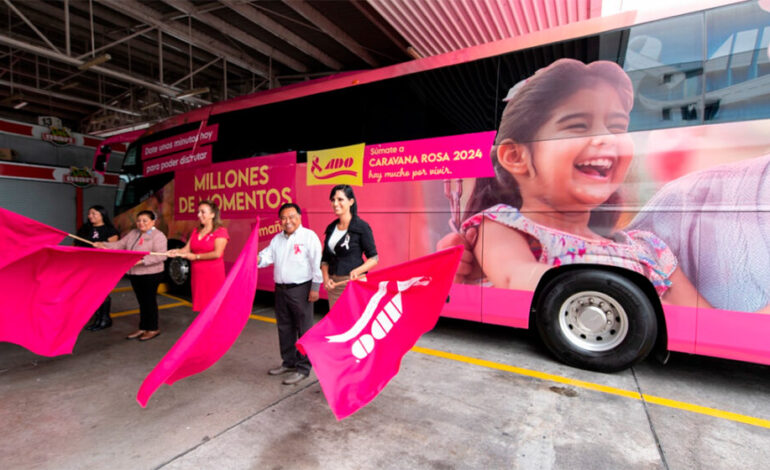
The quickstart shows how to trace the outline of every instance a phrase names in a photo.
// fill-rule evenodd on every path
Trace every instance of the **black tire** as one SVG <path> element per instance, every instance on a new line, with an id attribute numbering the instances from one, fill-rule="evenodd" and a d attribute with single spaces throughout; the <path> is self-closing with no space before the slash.
<path id="1" fill-rule="evenodd" d="M 190 270 L 191 266 L 189 261 L 183 258 L 168 258 L 165 262 L 165 281 L 170 292 L 178 294 L 189 294 L 191 290 L 190 282 L 191 274 Z M 184 243 L 178 240 L 168 240 L 168 249 L 176 249 L 184 247 Z"/>
<path id="2" fill-rule="evenodd" d="M 536 305 L 535 320 L 539 335 L 551 353 L 563 362 L 580 368 L 604 372 L 614 372 L 628 368 L 644 359 L 654 347 L 657 335 L 657 320 L 654 308 L 649 298 L 633 281 L 618 273 L 596 269 L 582 269 L 562 273 L 551 280 L 540 295 Z"/>

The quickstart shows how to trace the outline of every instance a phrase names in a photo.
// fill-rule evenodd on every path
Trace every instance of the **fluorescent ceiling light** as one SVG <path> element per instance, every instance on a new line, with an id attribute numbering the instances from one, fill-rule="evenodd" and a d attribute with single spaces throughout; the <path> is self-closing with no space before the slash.
<path id="1" fill-rule="evenodd" d="M 182 99 L 210 92 L 209 87 L 203 87 L 201 88 L 196 88 L 183 91 L 176 95 L 176 99 Z"/>
<path id="2" fill-rule="evenodd" d="M 14 93 L 0 100 L 0 104 L 10 106 L 14 109 L 21 109 L 29 104 L 24 98 L 22 94 L 18 93 Z"/>
<path id="3" fill-rule="evenodd" d="M 78 66 L 78 69 L 82 71 L 88 70 L 91 67 L 99 65 L 111 59 L 110 54 L 102 54 L 91 59 Z"/>

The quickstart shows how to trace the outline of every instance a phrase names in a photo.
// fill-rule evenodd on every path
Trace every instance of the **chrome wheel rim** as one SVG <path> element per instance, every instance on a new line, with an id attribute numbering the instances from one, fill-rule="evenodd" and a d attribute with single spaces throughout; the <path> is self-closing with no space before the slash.
<path id="1" fill-rule="evenodd" d="M 570 296 L 561 306 L 559 310 L 559 327 L 562 333 L 571 344 L 583 350 L 598 352 L 608 351 L 616 347 L 624 341 L 628 333 L 629 320 L 627 314 L 621 305 L 612 297 L 598 291 L 583 291 Z"/>
<path id="2" fill-rule="evenodd" d="M 180 258 L 174 258 L 170 260 L 168 268 L 169 268 L 169 277 L 173 283 L 180 286 L 184 284 L 188 278 L 190 269 L 189 263 L 187 260 Z"/>

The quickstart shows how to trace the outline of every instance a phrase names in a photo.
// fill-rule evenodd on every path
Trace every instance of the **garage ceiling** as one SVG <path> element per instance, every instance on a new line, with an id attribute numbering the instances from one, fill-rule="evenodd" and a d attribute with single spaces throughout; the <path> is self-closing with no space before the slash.
<path id="1" fill-rule="evenodd" d="M 9 118 L 33 123 L 40 116 L 58 116 L 71 129 L 86 133 L 104 134 L 151 122 L 216 101 L 346 71 L 375 68 L 523 34 L 601 15 L 601 0 L 280 0 L 256 1 L 232 0 L 199 1 L 185 0 L 0 0 L 0 14 L 6 24 L 0 32 L 0 115 Z"/>

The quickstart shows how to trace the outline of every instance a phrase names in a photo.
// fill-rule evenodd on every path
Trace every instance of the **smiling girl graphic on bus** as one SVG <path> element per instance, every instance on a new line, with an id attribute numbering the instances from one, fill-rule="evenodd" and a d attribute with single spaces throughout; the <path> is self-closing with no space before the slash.
<path id="1" fill-rule="evenodd" d="M 466 208 L 466 219 L 460 230 L 473 242 L 473 253 L 483 268 L 485 277 L 493 287 L 533 291 L 546 270 L 566 264 L 584 263 L 616 266 L 635 271 L 647 277 L 665 302 L 681 305 L 706 304 L 677 266 L 677 259 L 664 242 L 653 233 L 641 230 L 613 231 L 618 217 L 619 192 L 634 154 L 633 142 L 627 132 L 633 99 L 632 83 L 625 73 L 616 63 L 598 61 L 587 65 L 572 59 L 560 59 L 516 86 L 506 106 L 492 152 L 496 177 L 477 180 Z"/>

